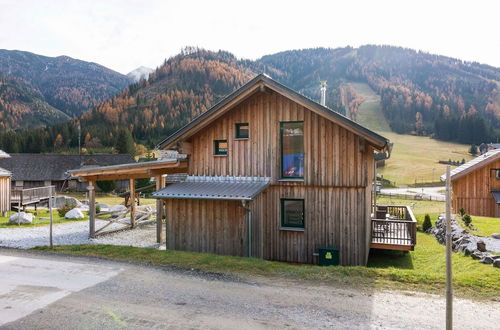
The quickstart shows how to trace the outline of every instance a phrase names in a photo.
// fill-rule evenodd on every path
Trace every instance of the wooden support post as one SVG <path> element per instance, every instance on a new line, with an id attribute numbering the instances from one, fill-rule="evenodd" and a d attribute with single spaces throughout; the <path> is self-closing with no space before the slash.
<path id="1" fill-rule="evenodd" d="M 452 248 L 451 225 L 451 182 L 450 165 L 447 165 L 446 170 L 446 208 L 445 212 L 446 224 L 446 329 L 451 330 L 453 327 L 453 299 L 452 276 Z"/>
<path id="2" fill-rule="evenodd" d="M 130 199 L 129 199 L 131 203 L 130 208 L 130 219 L 131 227 L 134 228 L 135 228 L 136 225 L 135 220 L 136 209 L 135 192 L 135 180 L 133 179 L 129 179 L 130 191 Z"/>
<path id="3" fill-rule="evenodd" d="M 50 229 L 49 238 L 49 242 L 50 248 L 53 248 L 53 217 L 52 210 L 53 212 L 52 205 L 52 190 L 50 195 L 48 203 L 49 209 Z"/>
<path id="4" fill-rule="evenodd" d="M 89 237 L 91 238 L 95 238 L 95 191 L 94 182 L 89 180 L 87 190 L 88 190 L 89 202 Z"/>
<path id="5" fill-rule="evenodd" d="M 161 243 L 162 242 L 163 230 L 163 203 L 162 199 L 157 199 L 156 204 L 156 227 L 157 243 Z M 163 188 L 163 179 L 161 175 L 156 177 L 156 189 L 157 191 Z"/>

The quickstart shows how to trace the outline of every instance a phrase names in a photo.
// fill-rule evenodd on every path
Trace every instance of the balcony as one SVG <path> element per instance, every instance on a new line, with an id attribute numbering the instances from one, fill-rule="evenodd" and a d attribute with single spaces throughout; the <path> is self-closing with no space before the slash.
<path id="1" fill-rule="evenodd" d="M 410 207 L 406 206 L 393 206 L 377 205 L 375 208 L 375 213 L 372 218 L 371 235 L 371 248 L 378 249 L 409 251 L 413 251 L 416 244 L 416 220 Z"/>

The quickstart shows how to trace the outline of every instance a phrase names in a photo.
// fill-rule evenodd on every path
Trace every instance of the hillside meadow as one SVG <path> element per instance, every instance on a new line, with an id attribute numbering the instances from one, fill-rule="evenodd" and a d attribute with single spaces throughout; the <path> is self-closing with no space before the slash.
<path id="1" fill-rule="evenodd" d="M 378 169 L 378 173 L 387 179 L 393 181 L 397 186 L 419 183 L 435 182 L 439 184 L 439 177 L 446 172 L 446 165 L 440 164 L 438 160 L 467 161 L 473 158 L 468 152 L 470 146 L 462 144 L 437 140 L 427 137 L 402 134 L 397 134 L 392 132 L 386 119 L 383 114 L 379 96 L 366 83 L 350 83 L 359 94 L 364 97 L 364 102 L 359 106 L 358 122 L 367 127 L 388 138 L 394 144 L 390 159 L 386 160 L 386 166 L 382 168 Z"/>

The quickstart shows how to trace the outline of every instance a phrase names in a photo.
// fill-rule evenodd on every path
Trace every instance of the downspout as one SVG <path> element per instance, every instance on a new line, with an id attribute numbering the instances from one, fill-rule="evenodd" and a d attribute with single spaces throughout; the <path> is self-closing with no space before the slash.
<path id="1" fill-rule="evenodd" d="M 251 209 L 246 206 L 246 200 L 241 200 L 243 209 L 247 212 L 247 217 L 246 215 L 247 221 L 247 245 L 248 257 L 252 257 L 251 249 L 252 245 L 252 213 Z"/>

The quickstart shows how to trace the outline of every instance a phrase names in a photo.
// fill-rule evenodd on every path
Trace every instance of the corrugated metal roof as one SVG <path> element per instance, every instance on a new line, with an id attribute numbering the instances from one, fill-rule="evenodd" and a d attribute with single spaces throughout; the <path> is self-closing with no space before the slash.
<path id="1" fill-rule="evenodd" d="M 500 202 L 500 191 L 493 191 L 492 194 L 497 204 L 499 204 Z"/>
<path id="2" fill-rule="evenodd" d="M 176 199 L 209 199 L 232 200 L 251 200 L 269 186 L 270 182 L 270 178 L 264 177 L 239 177 L 195 176 L 187 176 L 185 181 L 172 184 L 152 194 L 153 198 Z"/>
<path id="3" fill-rule="evenodd" d="M 484 166 L 493 161 L 494 161 L 500 157 L 500 149 L 495 149 L 484 154 L 454 169 L 450 173 L 452 181 L 453 180 L 458 178 L 471 172 L 476 169 Z M 441 181 L 446 181 L 446 174 L 444 174 L 440 177 Z"/>

